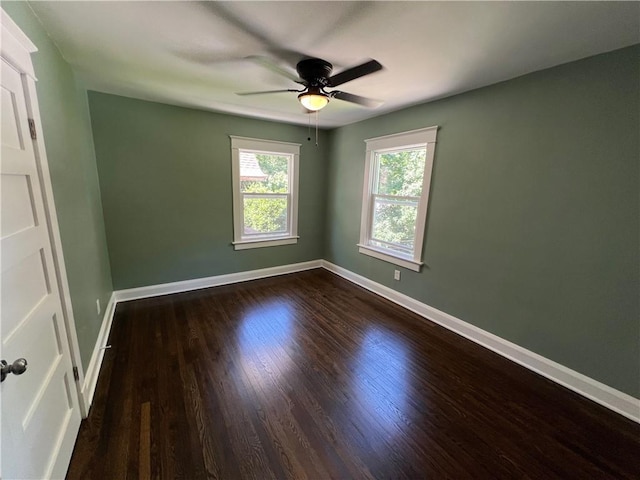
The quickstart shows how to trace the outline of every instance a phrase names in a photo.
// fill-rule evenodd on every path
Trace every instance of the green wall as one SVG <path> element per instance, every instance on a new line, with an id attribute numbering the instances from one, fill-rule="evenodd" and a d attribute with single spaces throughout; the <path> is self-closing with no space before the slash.
<path id="1" fill-rule="evenodd" d="M 123 289 L 270 267 L 322 258 L 326 196 L 326 134 L 321 132 L 319 146 L 307 141 L 308 128 L 166 105 L 90 91 L 89 99 L 113 278 L 114 288 Z M 299 182 L 299 243 L 292 245 L 236 251 L 231 244 L 233 237 L 230 135 L 234 135 L 301 143 Z"/>
<path id="2" fill-rule="evenodd" d="M 98 336 L 102 318 L 96 312 L 96 299 L 100 299 L 104 311 L 112 292 L 112 286 L 99 187 L 88 107 L 86 90 L 77 84 L 72 70 L 45 32 L 27 4 L 22 2 L 2 2 L 2 7 L 38 48 L 38 52 L 32 55 L 37 79 L 37 91 L 43 126 L 45 142 L 58 220 L 83 366 L 87 367 Z"/>
<path id="3" fill-rule="evenodd" d="M 638 92 L 640 45 L 527 75 L 513 80 L 321 133 L 319 149 L 306 141 L 307 128 L 165 105 L 94 92 L 89 97 L 114 287 L 120 289 L 203 277 L 323 258 L 401 292 L 636 397 L 640 395 L 639 161 L 640 101 Z M 424 249 L 425 268 L 419 273 L 403 270 L 402 282 L 393 282 L 394 265 L 357 253 L 364 160 L 364 139 L 433 125 L 440 125 Z M 231 246 L 232 232 L 230 134 L 302 143 L 300 182 L 300 244 L 235 252 Z"/>
<path id="4" fill-rule="evenodd" d="M 327 222 L 325 259 L 399 291 L 631 395 L 640 396 L 639 220 L 640 46 L 635 46 L 520 77 L 506 82 L 333 130 L 330 134 Z M 365 148 L 364 139 L 434 125 L 440 125 L 424 247 L 424 269 L 418 273 L 403 269 L 401 282 L 393 282 L 394 265 L 357 253 Z"/>

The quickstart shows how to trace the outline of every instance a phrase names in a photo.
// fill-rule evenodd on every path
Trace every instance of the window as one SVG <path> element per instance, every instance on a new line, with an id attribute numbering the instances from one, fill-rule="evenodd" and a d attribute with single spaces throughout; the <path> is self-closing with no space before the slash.
<path id="1" fill-rule="evenodd" d="M 438 126 L 366 140 L 366 157 L 359 252 L 418 272 L 422 264 L 422 248 L 437 130 Z"/>
<path id="2" fill-rule="evenodd" d="M 232 158 L 234 232 L 234 248 L 237 250 L 297 243 L 297 219 L 299 144 L 231 136 Z"/>

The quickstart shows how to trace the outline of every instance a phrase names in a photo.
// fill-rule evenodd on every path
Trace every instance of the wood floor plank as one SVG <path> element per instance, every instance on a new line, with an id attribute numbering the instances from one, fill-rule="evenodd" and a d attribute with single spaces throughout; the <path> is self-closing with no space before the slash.
<path id="1" fill-rule="evenodd" d="M 150 402 L 146 402 L 141 405 L 140 422 L 139 447 L 139 475 L 140 480 L 149 480 L 151 477 L 151 440 L 150 435 L 151 427 Z"/>
<path id="2" fill-rule="evenodd" d="M 453 478 L 457 479 L 564 478 L 640 479 L 640 426 L 496 354 L 328 272 L 319 270 L 119 304 L 90 415 L 82 424 L 67 479 L 330 479 Z"/>

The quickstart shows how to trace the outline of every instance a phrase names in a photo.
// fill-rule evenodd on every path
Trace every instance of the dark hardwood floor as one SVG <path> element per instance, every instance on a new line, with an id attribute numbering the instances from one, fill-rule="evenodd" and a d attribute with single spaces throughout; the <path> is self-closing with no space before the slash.
<path id="1" fill-rule="evenodd" d="M 82 424 L 67 479 L 161 478 L 166 479 L 273 479 L 519 478 L 548 479 L 640 478 L 640 426 L 477 345 L 322 269 L 273 278 L 119 304 L 90 415 Z"/>

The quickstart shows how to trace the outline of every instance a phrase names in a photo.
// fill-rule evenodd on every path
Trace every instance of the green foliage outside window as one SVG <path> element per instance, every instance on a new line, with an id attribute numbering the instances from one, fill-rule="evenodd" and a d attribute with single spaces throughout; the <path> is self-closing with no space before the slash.
<path id="1" fill-rule="evenodd" d="M 374 215 L 372 229 L 372 238 L 398 245 L 398 250 L 408 252 L 413 251 L 418 200 L 421 194 L 426 154 L 426 149 L 406 150 L 377 154 L 378 168 L 378 174 L 374 191 L 377 195 L 408 197 L 403 199 L 397 198 L 375 197 L 374 206 Z"/>
<path id="2" fill-rule="evenodd" d="M 287 232 L 288 227 L 287 210 L 287 198 L 280 196 L 270 196 L 260 197 L 244 196 L 244 234 Z M 289 181 L 288 177 L 289 157 L 266 154 L 255 154 L 261 171 L 265 174 L 265 178 L 260 180 L 251 180 L 241 181 L 241 191 L 245 193 L 284 194 L 288 193 Z"/>

